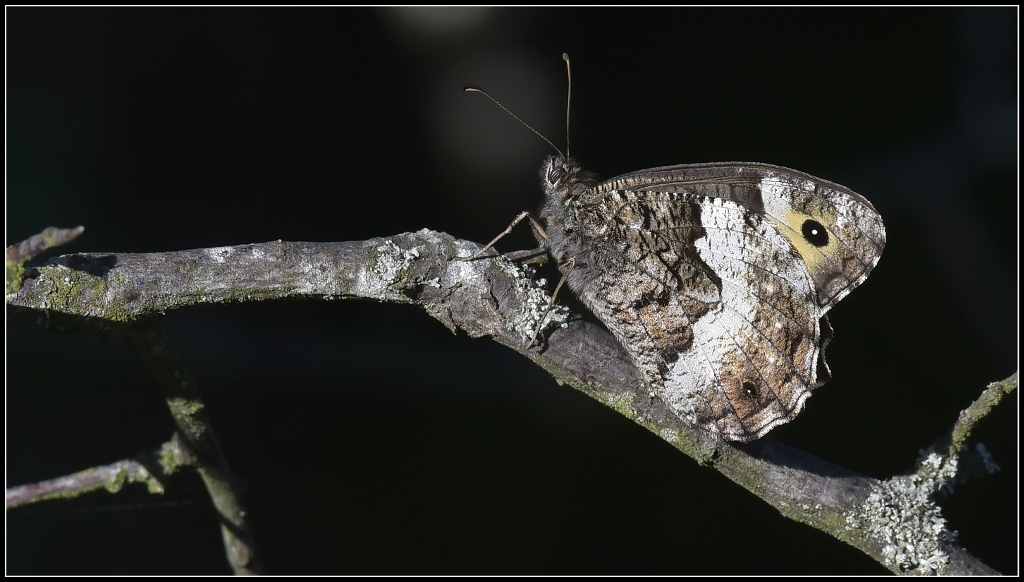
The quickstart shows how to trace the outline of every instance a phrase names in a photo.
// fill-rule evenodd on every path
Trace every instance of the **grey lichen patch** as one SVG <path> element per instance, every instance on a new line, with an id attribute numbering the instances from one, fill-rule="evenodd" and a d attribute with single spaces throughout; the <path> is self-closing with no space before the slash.
<path id="1" fill-rule="evenodd" d="M 847 529 L 865 528 L 869 536 L 886 541 L 882 553 L 887 565 L 902 572 L 920 574 L 941 574 L 950 557 L 942 550 L 943 544 L 955 541 L 957 533 L 948 529 L 939 507 L 933 500 L 933 495 L 940 489 L 947 485 L 956 473 L 956 458 L 944 458 L 933 452 L 927 452 L 922 460 L 918 472 L 908 476 L 899 476 L 882 482 L 854 512 L 846 517 Z"/>
<path id="2" fill-rule="evenodd" d="M 551 299 L 545 290 L 546 283 L 545 279 L 533 279 L 534 271 L 529 265 L 519 267 L 504 256 L 495 257 L 495 266 L 508 275 L 513 282 L 515 292 L 520 308 L 511 313 L 506 323 L 507 329 L 516 333 L 526 342 L 531 341 L 538 330 L 538 324 L 544 317 L 543 324 L 539 329 L 541 333 L 553 326 L 565 326 L 571 312 L 566 308 L 557 304 L 551 306 Z"/>
<path id="3" fill-rule="evenodd" d="M 992 456 L 983 443 L 978 443 L 974 449 L 982 461 L 986 471 L 991 474 L 996 472 L 1001 471 L 1001 467 L 996 463 Z"/>
<path id="4" fill-rule="evenodd" d="M 937 453 L 933 448 L 919 450 L 918 468 L 914 476 L 919 477 L 923 487 L 930 487 L 933 493 L 943 489 L 948 493 L 952 493 L 952 485 L 958 471 L 958 456 L 946 457 Z"/>
<path id="5" fill-rule="evenodd" d="M 302 260 L 297 265 L 302 274 L 295 282 L 296 292 L 303 295 L 330 288 L 335 279 L 333 273 L 323 263 L 314 261 Z"/>
<path id="6" fill-rule="evenodd" d="M 233 247 L 225 246 L 221 247 L 214 247 L 201 250 L 203 251 L 212 262 L 219 264 L 226 263 L 234 251 Z"/>
<path id="7" fill-rule="evenodd" d="M 363 272 L 361 284 L 366 295 L 380 299 L 391 298 L 390 293 L 394 290 L 402 289 L 408 284 L 410 275 L 409 270 L 420 254 L 417 248 L 403 249 L 399 247 L 392 241 L 387 241 L 374 249 L 372 259 L 367 269 Z"/>

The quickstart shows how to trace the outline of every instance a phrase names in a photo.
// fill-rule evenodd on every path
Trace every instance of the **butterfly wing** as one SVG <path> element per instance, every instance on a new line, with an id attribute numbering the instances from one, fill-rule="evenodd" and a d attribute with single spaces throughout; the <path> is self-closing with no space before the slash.
<path id="1" fill-rule="evenodd" d="M 818 304 L 826 312 L 853 289 L 864 281 L 879 259 L 885 244 L 885 230 L 881 218 L 869 201 L 846 187 L 791 169 L 758 163 L 713 163 L 662 167 L 625 174 L 601 184 L 597 190 L 629 189 L 650 192 L 686 191 L 699 195 L 733 201 L 755 213 L 766 215 L 790 241 L 803 260 L 814 281 Z"/>
<path id="2" fill-rule="evenodd" d="M 659 168 L 625 175 L 565 197 L 572 236 L 553 238 L 552 253 L 561 261 L 572 256 L 574 265 L 568 276 L 570 286 L 619 339 L 646 379 L 678 414 L 707 431 L 731 440 L 750 441 L 797 416 L 811 390 L 828 378 L 821 351 L 831 335 L 824 312 L 866 277 L 884 244 L 884 230 L 871 205 L 848 190 L 791 170 L 756 164 L 713 164 Z"/>

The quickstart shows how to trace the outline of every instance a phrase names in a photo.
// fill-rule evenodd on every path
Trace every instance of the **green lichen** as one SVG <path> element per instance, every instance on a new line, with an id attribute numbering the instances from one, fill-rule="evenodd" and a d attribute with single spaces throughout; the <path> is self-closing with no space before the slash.
<path id="1" fill-rule="evenodd" d="M 25 271 L 25 263 L 9 259 L 5 259 L 5 293 L 9 295 L 20 291 L 22 287 Z"/>
<path id="2" fill-rule="evenodd" d="M 637 414 L 632 398 L 626 395 L 620 395 L 603 399 L 604 404 L 605 404 L 622 415 L 632 420 L 637 420 Z"/>
<path id="3" fill-rule="evenodd" d="M 815 508 L 815 512 L 818 522 L 816 526 L 824 531 L 832 533 L 841 539 L 847 539 L 842 534 L 847 531 L 846 513 L 831 506 L 824 506 L 819 503 Z"/>
<path id="4" fill-rule="evenodd" d="M 118 493 L 129 479 L 129 472 L 123 469 L 110 475 L 104 484 L 104 488 L 111 493 Z"/>
<path id="5" fill-rule="evenodd" d="M 79 273 L 65 268 L 54 267 L 45 270 L 47 276 L 39 278 L 40 286 L 46 294 L 46 302 L 50 308 L 66 312 L 81 312 L 79 306 L 83 292 L 83 287 L 78 279 Z"/>
<path id="6" fill-rule="evenodd" d="M 54 227 L 49 227 L 44 229 L 41 235 L 45 244 L 45 249 L 50 249 L 63 243 L 54 236 L 61 230 Z"/>
<path id="7" fill-rule="evenodd" d="M 165 474 L 170 475 L 176 472 L 183 467 L 194 467 L 197 461 L 190 448 L 184 444 L 180 436 L 177 433 L 171 440 L 163 444 L 159 453 L 159 462 L 163 468 Z"/>
<path id="8" fill-rule="evenodd" d="M 141 483 L 145 484 L 149 493 L 154 494 L 163 494 L 165 490 L 162 484 L 148 471 L 144 468 L 140 467 L 137 473 L 132 473 L 126 469 L 122 469 L 109 477 L 103 487 L 111 493 L 118 493 L 126 484 L 133 483 Z"/>
<path id="9" fill-rule="evenodd" d="M 119 280 L 112 281 L 83 272 L 60 266 L 49 266 L 41 269 L 42 275 L 38 280 L 39 288 L 45 295 L 40 304 L 40 308 L 97 317 L 117 322 L 128 322 L 137 318 L 139 314 L 122 301 L 106 302 L 112 284 L 116 288 L 121 288 L 128 283 L 123 274 Z"/>
<path id="10" fill-rule="evenodd" d="M 190 416 L 194 416 L 198 414 L 203 410 L 204 406 L 201 402 L 184 398 L 172 398 L 168 400 L 168 405 L 172 413 L 175 417 Z"/>

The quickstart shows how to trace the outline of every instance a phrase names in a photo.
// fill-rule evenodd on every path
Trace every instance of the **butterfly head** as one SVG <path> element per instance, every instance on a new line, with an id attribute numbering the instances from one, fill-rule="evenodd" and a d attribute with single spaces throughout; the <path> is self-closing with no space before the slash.
<path id="1" fill-rule="evenodd" d="M 594 174 L 584 169 L 574 159 L 560 156 L 549 156 L 542 165 L 541 170 L 542 186 L 549 201 L 567 205 L 577 201 L 598 184 L 598 180 Z"/>

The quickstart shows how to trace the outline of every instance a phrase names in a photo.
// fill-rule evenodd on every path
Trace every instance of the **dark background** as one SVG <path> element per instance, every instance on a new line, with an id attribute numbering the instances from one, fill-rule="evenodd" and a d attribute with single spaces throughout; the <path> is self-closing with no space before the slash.
<path id="1" fill-rule="evenodd" d="M 63 251 L 146 252 L 283 240 L 357 240 L 427 227 L 485 243 L 541 197 L 537 169 L 552 149 L 481 96 L 462 93 L 464 83 L 480 84 L 561 147 L 564 139 L 565 51 L 573 57 L 572 155 L 603 176 L 674 163 L 741 160 L 785 165 L 846 185 L 870 199 L 886 221 L 889 245 L 871 278 L 830 314 L 837 335 L 828 353 L 835 379 L 812 397 L 802 415 L 770 436 L 878 478 L 904 472 L 986 385 L 1015 371 L 1017 355 L 1017 11 L 1013 9 L 648 9 L 642 10 L 7 9 L 7 245 L 48 227 L 86 225 L 86 233 Z M 775 510 L 613 411 L 554 381 L 524 358 L 489 341 L 456 336 L 415 308 L 356 301 L 307 301 L 208 306 L 167 314 L 168 330 L 203 391 L 233 468 L 246 482 L 250 516 L 268 573 L 881 573 L 880 565 L 823 534 L 782 518 Z M 13 330 L 7 334 L 7 485 L 38 481 L 132 456 L 166 441 L 174 428 L 153 379 L 120 341 Z M 7 511 L 7 571 L 39 574 L 228 573 L 214 515 L 197 477 L 174 477 L 166 496 L 149 496 L 140 487 Z M 975 433 L 1004 470 L 959 488 L 942 507 L 964 546 L 1003 573 L 1017 573 L 1017 394 Z M 499 244 L 507 252 L 533 244 L 527 227 Z"/>

